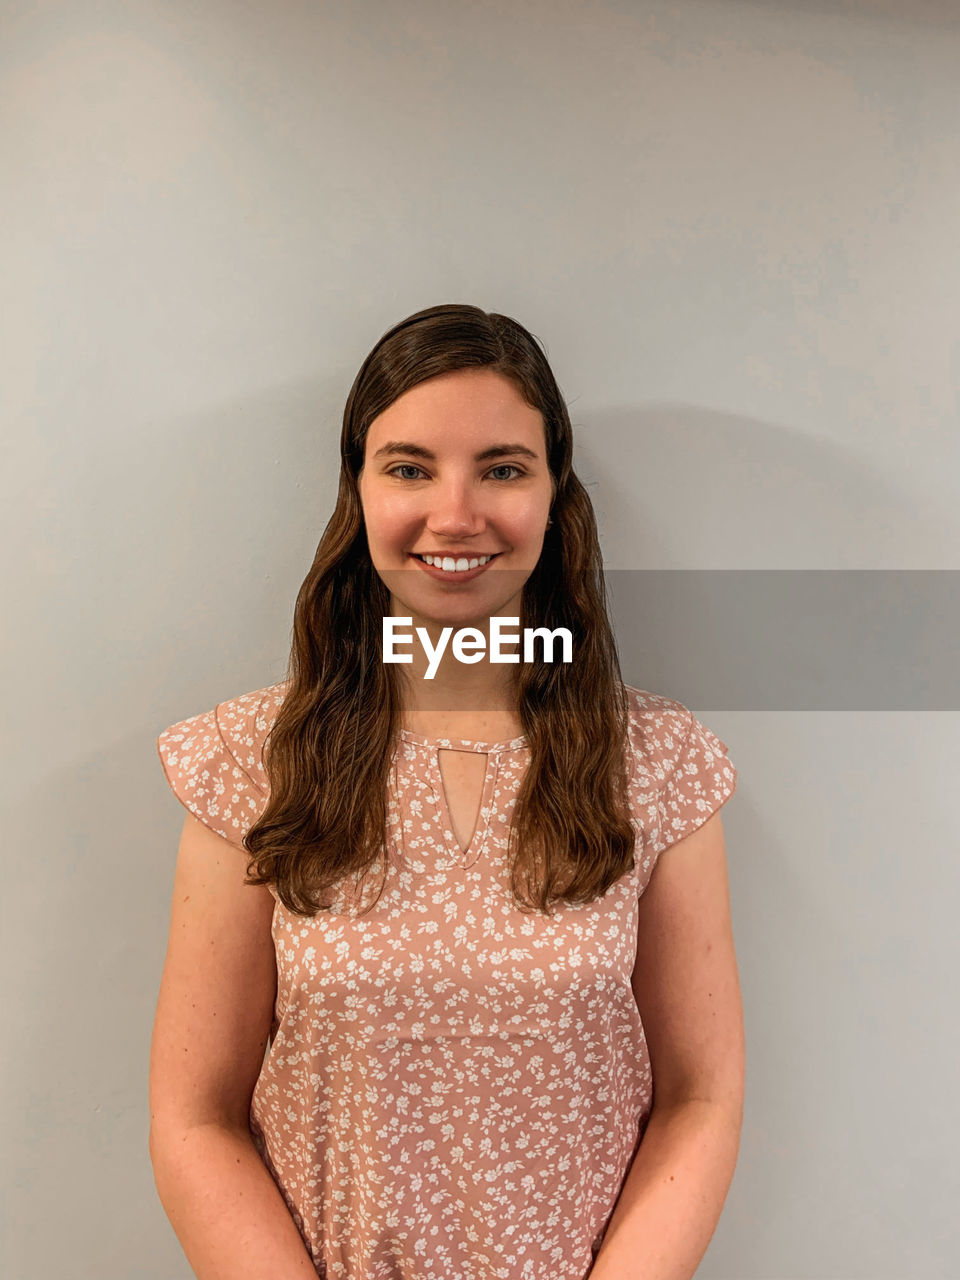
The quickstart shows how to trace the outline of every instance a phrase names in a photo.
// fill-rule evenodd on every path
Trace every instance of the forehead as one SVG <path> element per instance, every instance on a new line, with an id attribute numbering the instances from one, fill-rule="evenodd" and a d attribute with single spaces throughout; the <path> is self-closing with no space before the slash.
<path id="1" fill-rule="evenodd" d="M 508 378 L 487 369 L 472 369 L 443 374 L 420 383 L 399 397 L 371 423 L 367 435 L 367 446 L 375 449 L 388 438 L 424 442 L 430 437 L 433 443 L 452 444 L 459 441 L 468 442 L 509 429 L 511 439 L 521 440 L 536 448 L 542 448 L 544 439 L 542 414 L 526 402 L 519 390 Z"/>

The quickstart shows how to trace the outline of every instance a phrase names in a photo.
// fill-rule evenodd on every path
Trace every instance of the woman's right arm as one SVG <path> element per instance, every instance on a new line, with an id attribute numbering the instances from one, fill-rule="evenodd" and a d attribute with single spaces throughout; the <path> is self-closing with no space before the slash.
<path id="1" fill-rule="evenodd" d="M 150 1056 L 150 1155 L 159 1198 L 198 1280 L 314 1280 L 317 1272 L 284 1199 L 254 1145 L 249 1126 L 249 1105 L 263 1061 L 276 997 L 276 968 L 271 929 L 274 900 L 267 887 L 244 885 L 246 855 L 188 813 L 184 823 L 174 880 L 168 946 L 157 1006 Z"/>

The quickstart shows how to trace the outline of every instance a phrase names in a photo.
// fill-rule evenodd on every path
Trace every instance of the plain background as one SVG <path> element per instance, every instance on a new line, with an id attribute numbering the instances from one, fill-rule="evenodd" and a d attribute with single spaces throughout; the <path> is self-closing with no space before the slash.
<path id="1" fill-rule="evenodd" d="M 2 4 L 0 152 L 3 174 L 4 839 L 3 1274 L 13 1280 L 185 1280 L 191 1274 L 155 1193 L 148 1156 L 147 1062 L 182 811 L 166 788 L 153 742 L 164 726 L 282 677 L 295 595 L 334 503 L 342 406 L 361 360 L 385 330 L 420 307 L 456 300 L 511 314 L 543 339 L 575 424 L 578 468 L 595 502 L 608 566 L 616 568 L 957 568 L 959 544 L 960 10 L 950 2 L 505 1 L 102 3 Z M 924 1280 L 960 1275 L 957 1228 L 958 1032 L 951 1017 L 959 848 L 956 712 L 753 712 L 692 706 L 729 745 L 742 781 L 724 816 L 748 1039 L 747 1103 L 739 1165 L 720 1224 L 698 1274 L 708 1280 Z"/>

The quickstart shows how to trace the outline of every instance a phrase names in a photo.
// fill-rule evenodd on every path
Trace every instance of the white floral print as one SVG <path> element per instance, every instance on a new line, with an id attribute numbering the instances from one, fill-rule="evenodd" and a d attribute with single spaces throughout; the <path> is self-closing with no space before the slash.
<path id="1" fill-rule="evenodd" d="M 523 914 L 512 900 L 505 854 L 510 817 L 529 754 L 524 738 L 495 743 L 401 734 L 388 787 L 388 872 L 379 901 L 363 916 L 381 883 L 339 888 L 333 907 L 311 919 L 289 912 L 276 896 L 272 926 L 279 980 L 270 1046 L 252 1097 L 249 1121 L 255 1144 L 285 1199 L 318 1272 L 326 1280 L 583 1280 L 591 1265 L 652 1107 L 651 1066 L 631 980 L 636 951 L 638 903 L 661 853 L 697 828 L 735 792 L 738 776 L 725 744 L 677 701 L 628 686 L 631 816 L 636 838 L 634 866 L 597 901 L 581 906 L 559 903 L 554 917 Z M 170 786 L 185 807 L 238 848 L 269 795 L 260 751 L 286 687 L 280 683 L 233 699 L 163 730 L 156 743 Z M 465 853 L 452 832 L 439 769 L 438 749 L 482 752 L 488 762 L 476 830 Z"/>

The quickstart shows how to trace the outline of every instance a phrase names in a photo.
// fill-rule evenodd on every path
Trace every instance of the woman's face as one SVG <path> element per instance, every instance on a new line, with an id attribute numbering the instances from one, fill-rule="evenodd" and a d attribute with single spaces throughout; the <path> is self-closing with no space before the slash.
<path id="1" fill-rule="evenodd" d="M 520 617 L 521 590 L 540 557 L 554 486 L 547 465 L 544 427 L 541 412 L 529 406 L 509 380 L 489 369 L 457 370 L 422 382 L 394 401 L 369 427 L 359 481 L 360 498 L 372 562 L 391 594 L 391 615 L 412 617 L 413 626 L 478 626 L 494 615 Z M 428 567 L 421 556 L 448 557 L 447 568 Z M 464 564 L 490 556 L 488 564 L 464 568 Z"/>

